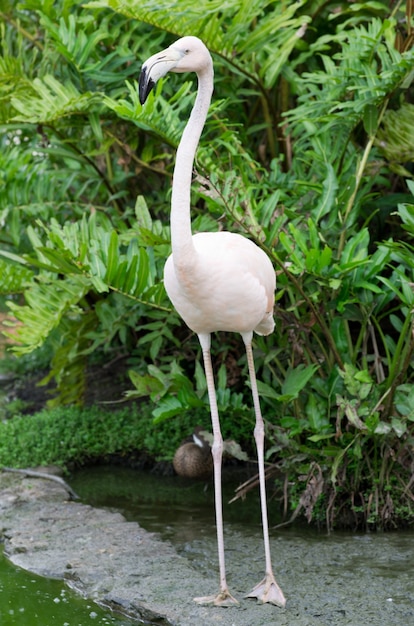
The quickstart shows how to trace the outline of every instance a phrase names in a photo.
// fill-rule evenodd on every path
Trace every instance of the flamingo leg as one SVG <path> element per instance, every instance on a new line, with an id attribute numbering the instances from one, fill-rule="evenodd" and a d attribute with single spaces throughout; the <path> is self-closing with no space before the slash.
<path id="1" fill-rule="evenodd" d="M 265 555 L 265 576 L 261 582 L 256 585 L 253 589 L 246 597 L 254 597 L 263 603 L 269 602 L 281 607 L 285 606 L 286 600 L 274 577 L 271 562 L 268 522 L 265 484 L 264 461 L 264 424 L 261 412 L 254 363 L 252 348 L 252 333 L 241 334 L 245 344 L 256 421 L 254 433 L 257 449 L 262 519 Z"/>
<path id="2" fill-rule="evenodd" d="M 202 604 L 213 604 L 217 606 L 230 606 L 239 603 L 231 594 L 228 588 L 226 580 L 224 549 L 222 502 L 222 489 L 221 476 L 223 441 L 220 427 L 217 403 L 211 359 L 210 350 L 211 338 L 210 334 L 199 334 L 199 340 L 202 348 L 211 415 L 213 434 L 212 457 L 213 455 L 214 475 L 215 507 L 218 551 L 220 582 L 220 590 L 218 594 L 214 595 L 194 598 L 195 602 Z"/>

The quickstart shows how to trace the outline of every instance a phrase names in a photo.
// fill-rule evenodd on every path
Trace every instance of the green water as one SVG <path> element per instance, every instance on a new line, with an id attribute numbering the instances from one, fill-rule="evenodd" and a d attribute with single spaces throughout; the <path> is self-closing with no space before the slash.
<path id="1" fill-rule="evenodd" d="M 4 556 L 0 545 L 0 626 L 130 626 L 137 623 L 116 616 L 90 601 L 86 601 L 67 588 L 62 581 L 47 579 L 27 572 L 10 564 Z"/>

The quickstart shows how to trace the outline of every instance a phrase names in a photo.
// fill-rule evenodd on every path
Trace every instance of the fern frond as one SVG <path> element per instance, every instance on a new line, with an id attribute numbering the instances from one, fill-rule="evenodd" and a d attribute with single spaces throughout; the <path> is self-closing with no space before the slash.
<path id="1" fill-rule="evenodd" d="M 121 99 L 117 101 L 108 97 L 104 97 L 104 104 L 122 118 L 131 121 L 144 130 L 155 134 L 164 142 L 173 147 L 177 146 L 182 133 L 184 122 L 180 122 L 180 112 L 189 110 L 194 97 L 192 82 L 184 83 L 172 99 L 168 102 L 161 96 L 162 80 L 157 84 L 155 98 L 152 94 L 143 108 L 139 102 L 137 83 L 132 84 L 126 80 L 126 84 L 129 94 L 129 100 Z"/>
<path id="2" fill-rule="evenodd" d="M 38 46 L 28 42 L 21 29 L 7 29 L 2 19 L 0 23 L 0 123 L 5 123 L 9 121 L 14 112 L 10 102 L 11 97 L 21 94 L 24 95 L 29 88 L 30 78 L 28 74 L 28 68 L 37 67 L 39 64 L 39 50 Z M 26 36 L 30 36 L 26 30 Z"/>
<path id="3" fill-rule="evenodd" d="M 83 280 L 89 291 L 100 293 L 114 292 L 156 308 L 171 310 L 162 304 L 166 298 L 163 286 L 158 279 L 162 268 L 157 266 L 146 247 L 151 240 L 151 245 L 165 245 L 166 237 L 161 237 L 156 222 L 153 235 L 150 229 L 141 227 L 125 232 L 121 238 L 113 228 L 110 221 L 101 215 L 93 214 L 88 218 L 84 215 L 79 222 L 67 222 L 62 226 L 53 218 L 48 226 L 38 220 L 36 229 L 31 226 L 26 230 L 36 256 L 25 256 L 22 262 L 28 263 L 51 276 L 64 275 L 70 280 Z M 54 292 L 54 279 L 45 278 L 46 283 L 51 282 L 49 289 Z M 46 236 L 46 242 L 40 231 L 40 227 Z"/>
<path id="4" fill-rule="evenodd" d="M 34 275 L 31 270 L 21 265 L 0 258 L 0 294 L 15 294 L 23 292 Z"/>
<path id="5" fill-rule="evenodd" d="M 69 313 L 76 314 L 78 304 L 90 288 L 89 283 L 83 276 L 63 280 L 53 279 L 48 282 L 34 282 L 31 287 L 25 291 L 26 305 L 20 305 L 14 302 L 7 303 L 14 316 L 22 325 L 8 324 L 13 326 L 13 332 L 9 334 L 17 344 L 12 347 L 17 354 L 29 353 L 42 345 L 53 330 L 58 327 L 63 316 Z"/>
<path id="6" fill-rule="evenodd" d="M 67 18 L 60 17 L 58 24 L 50 19 L 43 13 L 41 16 L 41 23 L 53 40 L 58 52 L 79 70 L 82 70 L 90 58 L 95 56 L 95 50 L 98 44 L 112 37 L 108 29 L 107 19 L 100 22 L 98 27 L 86 30 L 80 26 L 74 14 L 67 15 Z"/>
<path id="7" fill-rule="evenodd" d="M 102 98 L 102 94 L 88 92 L 80 93 L 72 83 L 68 82 L 64 84 L 61 83 L 51 75 L 47 75 L 42 78 L 44 79 L 36 78 L 31 82 L 31 89 L 25 94 L 21 93 L 11 98 L 12 105 L 19 114 L 13 117 L 14 121 L 33 123 L 37 124 L 42 123 L 51 123 L 65 116 L 87 112 L 100 102 Z"/>
<path id="8" fill-rule="evenodd" d="M 218 0 L 211 0 L 207 3 L 200 5 L 188 0 L 164 0 L 160 2 L 142 2 L 138 3 L 134 0 L 96 0 L 85 5 L 86 8 L 109 8 L 128 17 L 148 24 L 177 36 L 181 36 L 189 34 L 198 36 L 204 40 L 210 49 L 217 51 L 225 49 L 225 44 L 219 20 L 212 19 L 221 11 L 225 12 L 227 8 L 235 3 L 229 0 L 225 2 Z"/>
<path id="9" fill-rule="evenodd" d="M 86 4 L 88 8 L 106 7 L 122 14 L 178 36 L 193 35 L 200 37 L 211 51 L 219 55 L 238 69 L 241 74 L 248 75 L 255 80 L 263 77 L 267 88 L 274 85 L 289 55 L 304 32 L 303 26 L 310 22 L 310 18 L 302 15 L 295 17 L 300 8 L 305 4 L 305 0 L 299 0 L 293 3 L 276 3 L 270 0 L 266 2 L 259 0 L 228 0 L 224 2 L 213 0 L 206 2 L 195 3 L 190 0 L 162 0 L 158 2 L 138 3 L 133 0 L 97 0 Z"/>
<path id="10" fill-rule="evenodd" d="M 58 338 L 53 338 L 54 353 L 49 374 L 40 382 L 45 385 L 53 379 L 56 383 L 56 396 L 46 403 L 51 407 L 62 405 L 83 405 L 86 386 L 86 377 L 88 350 L 90 342 L 89 335 L 97 326 L 97 317 L 95 311 L 89 311 L 71 318 L 65 317 L 60 324 Z"/>
<path id="11" fill-rule="evenodd" d="M 85 212 L 90 213 L 92 207 L 99 207 L 107 197 L 107 189 L 101 174 L 86 160 L 84 154 L 78 154 L 73 146 L 55 140 L 51 146 L 39 146 L 35 128 L 19 125 L 20 129 L 13 126 L 0 140 L 0 178 L 1 182 L 0 205 L 0 242 L 18 248 L 25 239 L 24 233 L 28 224 L 32 224 L 35 219 L 39 218 L 46 221 L 53 216 L 65 219 L 69 214 L 75 218 Z"/>
<path id="12" fill-rule="evenodd" d="M 342 124 L 349 129 L 361 121 L 367 108 L 380 106 L 386 97 L 401 85 L 411 73 L 414 62 L 414 48 L 401 54 L 394 47 L 395 24 L 390 20 L 384 24 L 380 19 L 373 19 L 368 26 L 361 25 L 348 31 L 339 32 L 334 39 L 341 44 L 341 52 L 333 56 L 324 54 L 320 57 L 323 63 L 323 69 L 314 72 L 304 73 L 301 77 L 302 93 L 299 98 L 299 106 L 286 114 L 288 119 L 302 133 L 304 123 L 315 123 L 314 131 L 321 133 L 321 123 L 327 128 L 333 125 Z M 312 133 L 312 128 L 309 124 L 307 132 Z"/>
<path id="13" fill-rule="evenodd" d="M 274 86 L 290 55 L 300 39 L 305 35 L 307 25 L 312 19 L 305 15 L 297 15 L 301 7 L 305 4 L 305 0 L 286 4 L 270 2 L 264 3 L 259 0 L 252 2 L 245 0 L 241 3 L 234 3 L 235 11 L 224 24 L 227 47 L 223 56 L 236 67 L 253 77 L 257 74 L 263 81 L 264 86 L 268 89 Z M 246 33 L 246 24 L 252 25 Z"/>

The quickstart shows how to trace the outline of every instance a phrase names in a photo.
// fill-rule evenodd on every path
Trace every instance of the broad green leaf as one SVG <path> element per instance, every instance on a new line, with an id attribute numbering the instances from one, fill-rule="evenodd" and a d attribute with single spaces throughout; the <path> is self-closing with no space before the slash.
<path id="1" fill-rule="evenodd" d="M 301 392 L 318 369 L 318 366 L 314 365 L 310 365 L 306 366 L 300 363 L 296 368 L 288 370 L 286 377 L 282 385 L 281 394 L 279 397 L 279 401 L 290 401 L 298 397 L 299 393 Z"/>
<path id="2" fill-rule="evenodd" d="M 169 396 L 164 398 L 157 403 L 157 407 L 152 411 L 153 419 L 154 423 L 157 424 L 169 418 L 183 413 L 183 406 L 178 398 L 173 396 Z"/>
<path id="3" fill-rule="evenodd" d="M 138 268 L 139 256 L 138 247 L 134 245 L 135 249 L 134 254 L 130 260 L 124 279 L 122 287 L 122 292 L 129 294 L 135 293 L 135 286 L 137 282 L 138 276 Z"/>
<path id="4" fill-rule="evenodd" d="M 198 394 L 204 394 L 207 390 L 207 383 L 204 370 L 200 362 L 197 360 L 195 364 L 195 371 L 194 376 L 196 385 L 196 389 Z"/>
<path id="5" fill-rule="evenodd" d="M 145 287 L 147 287 L 149 278 L 149 260 L 147 252 L 144 248 L 140 248 L 138 258 L 138 267 L 137 282 L 135 288 L 135 294 L 139 295 L 143 292 Z"/>
<path id="6" fill-rule="evenodd" d="M 375 434 L 381 435 L 385 435 L 389 434 L 392 429 L 391 425 L 385 422 L 381 421 L 380 421 L 374 430 Z"/>
<path id="7" fill-rule="evenodd" d="M 391 420 L 391 424 L 392 428 L 399 438 L 401 438 L 407 431 L 407 426 L 405 422 L 398 418 L 392 416 Z"/>
<path id="8" fill-rule="evenodd" d="M 104 279 L 110 284 L 114 282 L 117 271 L 120 263 L 118 235 L 117 235 L 116 231 L 112 231 L 111 235 L 110 233 L 109 245 L 106 251 L 106 261 L 107 265 Z"/>
<path id="9" fill-rule="evenodd" d="M 133 395 L 136 397 L 140 397 L 149 396 L 155 393 L 159 393 L 163 387 L 162 383 L 156 378 L 148 374 L 141 375 L 133 370 L 129 370 L 128 373 L 129 377 L 135 388 L 129 395 Z"/>
<path id="10" fill-rule="evenodd" d="M 333 166 L 329 163 L 325 163 L 327 174 L 322 184 L 322 193 L 318 203 L 312 213 L 312 216 L 316 223 L 329 212 L 331 211 L 335 203 L 338 189 L 338 181 Z"/>
<path id="11" fill-rule="evenodd" d="M 135 206 L 135 213 L 138 225 L 150 231 L 151 231 L 152 227 L 152 219 L 149 211 L 144 197 L 138 194 Z"/>
<path id="12" fill-rule="evenodd" d="M 373 104 L 368 104 L 365 108 L 364 112 L 363 119 L 364 128 L 366 132 L 370 137 L 374 136 L 377 130 L 378 124 L 378 111 L 377 107 Z"/>
<path id="13" fill-rule="evenodd" d="M 329 420 L 324 411 L 324 405 L 320 402 L 318 402 L 314 394 L 310 394 L 306 406 L 306 415 L 309 421 L 310 429 L 314 432 L 319 432 L 329 426 Z"/>
<path id="14" fill-rule="evenodd" d="M 317 443 L 321 441 L 325 441 L 334 437 L 335 437 L 335 433 L 331 433 L 327 434 L 317 434 L 309 436 L 307 440 Z"/>
<path id="15" fill-rule="evenodd" d="M 257 380 L 257 384 L 258 390 L 260 396 L 265 397 L 276 400 L 279 400 L 280 396 L 271 386 L 263 382 L 264 381 Z"/>
<path id="16" fill-rule="evenodd" d="M 363 228 L 360 232 L 350 237 L 345 246 L 341 258 L 341 266 L 352 263 L 353 264 L 366 259 L 368 255 L 369 233 L 367 228 Z"/>

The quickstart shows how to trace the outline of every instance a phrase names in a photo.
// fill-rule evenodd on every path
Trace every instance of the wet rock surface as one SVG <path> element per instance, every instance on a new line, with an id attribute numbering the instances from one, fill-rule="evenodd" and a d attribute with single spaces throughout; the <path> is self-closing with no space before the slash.
<path id="1" fill-rule="evenodd" d="M 240 601 L 240 607 L 224 608 L 197 606 L 192 597 L 213 592 L 217 589 L 217 571 L 191 561 L 191 552 L 206 553 L 206 564 L 216 545 L 211 537 L 192 541 L 179 554 L 171 544 L 144 530 L 135 522 L 127 521 L 119 512 L 70 501 L 63 486 L 47 480 L 0 473 L 0 538 L 5 542 L 5 554 L 15 564 L 40 575 L 62 579 L 72 588 L 84 596 L 133 618 L 154 624 L 180 626 L 267 626 L 274 624 L 297 626 L 376 625 L 406 625 L 414 622 L 414 572 L 413 551 L 405 548 L 409 544 L 396 535 L 381 539 L 374 536 L 335 538 L 315 541 L 293 534 L 271 538 L 271 548 L 276 561 L 277 578 L 288 599 L 286 609 L 256 604 L 254 600 L 243 599 L 243 595 L 263 574 L 263 555 L 256 536 L 243 535 L 238 531 L 229 533 L 226 537 L 230 588 Z"/>
<path id="2" fill-rule="evenodd" d="M 3 474 L 0 478 L 1 489 L 0 498 L 1 531 L 4 539 L 6 556 L 15 564 L 27 570 L 48 577 L 64 579 L 69 586 L 83 595 L 131 617 L 160 624 L 202 624 L 205 609 L 189 603 L 183 580 L 187 577 L 196 585 L 197 574 L 189 568 L 185 559 L 177 554 L 171 545 L 144 530 L 135 522 L 127 522 L 121 514 L 68 500 L 66 490 L 61 486 L 46 480 Z"/>

